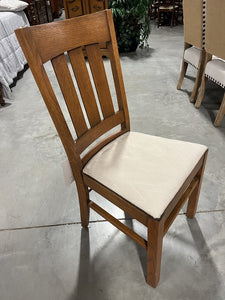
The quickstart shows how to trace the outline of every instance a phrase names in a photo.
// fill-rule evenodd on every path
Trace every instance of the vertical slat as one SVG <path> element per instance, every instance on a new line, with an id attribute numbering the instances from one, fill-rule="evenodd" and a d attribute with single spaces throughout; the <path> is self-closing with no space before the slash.
<path id="1" fill-rule="evenodd" d="M 86 47 L 87 54 L 96 88 L 98 95 L 99 100 L 104 118 L 106 118 L 114 114 L 114 109 L 110 92 L 106 75 L 104 66 L 100 49 L 98 44 L 94 44 Z"/>
<path id="2" fill-rule="evenodd" d="M 85 133 L 88 129 L 83 114 L 75 88 L 73 82 L 70 72 L 68 67 L 66 58 L 64 54 L 63 54 L 53 59 L 52 60 L 52 64 L 58 81 L 62 92 L 69 112 L 76 132 L 78 137 Z"/>
<path id="3" fill-rule="evenodd" d="M 71 63 L 73 70 L 79 89 L 83 102 L 88 118 L 89 122 L 91 126 L 92 127 L 99 123 L 101 121 L 100 116 L 97 105 L 93 90 L 86 65 L 82 50 L 82 48 L 78 48 L 68 52 Z"/>
<path id="4" fill-rule="evenodd" d="M 127 103 L 126 94 L 124 85 L 123 78 L 120 61 L 116 37 L 113 20 L 112 14 L 110 10 L 106 10 L 109 27 L 110 35 L 111 39 L 111 43 L 109 45 L 109 49 L 112 54 L 110 56 L 111 67 L 112 69 L 115 86 L 116 91 L 117 95 L 117 99 L 119 107 L 119 109 L 124 111 L 125 120 L 125 124 L 122 125 L 123 130 L 125 128 L 130 131 L 130 125 L 128 108 Z"/>

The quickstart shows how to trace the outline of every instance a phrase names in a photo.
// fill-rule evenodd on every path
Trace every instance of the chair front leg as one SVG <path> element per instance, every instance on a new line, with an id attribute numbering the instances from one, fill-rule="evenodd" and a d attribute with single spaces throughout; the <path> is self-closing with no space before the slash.
<path id="1" fill-rule="evenodd" d="M 200 86 L 201 82 L 205 67 L 203 63 L 205 60 L 205 54 L 206 56 L 205 50 L 202 50 L 201 53 L 199 61 L 198 69 L 196 78 L 194 86 L 192 93 L 190 97 L 190 102 L 194 102 L 195 99 Z"/>
<path id="2" fill-rule="evenodd" d="M 205 68 L 208 62 L 212 59 L 212 55 L 208 53 L 206 53 L 205 56 L 205 60 L 203 68 L 202 78 L 199 94 L 196 101 L 195 106 L 197 108 L 199 108 L 203 99 L 205 91 L 205 87 L 207 82 L 207 79 L 205 75 L 204 76 L 205 70 Z"/>
<path id="3" fill-rule="evenodd" d="M 89 192 L 87 187 L 83 185 L 81 187 L 77 187 L 78 189 L 79 202 L 80 210 L 81 223 L 82 227 L 87 228 L 89 224 L 89 210 L 90 212 L 89 203 Z"/>
<path id="4" fill-rule="evenodd" d="M 195 108 L 199 108 L 202 102 L 204 96 L 206 83 L 207 83 L 208 78 L 203 75 L 202 79 L 199 93 L 197 99 L 195 103 Z"/>
<path id="5" fill-rule="evenodd" d="M 161 21 L 161 17 L 159 16 L 161 16 L 159 10 L 158 11 L 158 22 L 157 26 L 158 28 Z"/>
<path id="6" fill-rule="evenodd" d="M 186 74 L 187 69 L 188 65 L 189 64 L 185 61 L 184 60 L 184 56 L 185 50 L 191 47 L 191 45 L 190 44 L 185 42 L 184 45 L 184 50 L 183 55 L 181 68 L 180 75 L 177 87 L 178 90 L 180 90 L 183 82 L 184 77 Z"/>
<path id="7" fill-rule="evenodd" d="M 172 12 L 171 18 L 171 22 L 170 27 L 172 27 L 174 23 L 174 9 Z"/>
<path id="8" fill-rule="evenodd" d="M 160 276 L 161 262 L 162 250 L 164 231 L 164 220 L 155 220 L 149 217 L 148 228 L 148 232 L 147 253 L 147 283 L 151 286 L 155 288 L 159 282 Z"/>
<path id="9" fill-rule="evenodd" d="M 184 59 L 182 59 L 182 63 L 180 75 L 177 87 L 178 90 L 180 90 L 183 82 L 183 80 L 187 70 L 188 64 L 185 60 L 184 62 Z"/>
<path id="10" fill-rule="evenodd" d="M 202 183 L 205 166 L 208 153 L 208 151 L 207 151 L 204 156 L 204 160 L 202 166 L 198 172 L 197 175 L 199 178 L 199 183 L 193 191 L 190 196 L 188 202 L 187 210 L 186 215 L 189 218 L 194 218 L 194 217 L 196 213 L 198 202 L 199 197 Z"/>
<path id="11" fill-rule="evenodd" d="M 215 126 L 220 126 L 220 125 L 225 114 L 225 92 L 224 95 L 220 108 L 215 120 L 214 125 Z"/>

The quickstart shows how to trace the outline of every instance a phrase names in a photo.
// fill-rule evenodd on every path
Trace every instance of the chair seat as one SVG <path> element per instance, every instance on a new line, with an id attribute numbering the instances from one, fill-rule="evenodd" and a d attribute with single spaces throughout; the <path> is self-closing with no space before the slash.
<path id="1" fill-rule="evenodd" d="M 167 207 L 200 159 L 207 149 L 207 147 L 201 145 L 142 134 L 142 133 L 129 132 L 121 136 L 104 147 L 87 163 L 83 170 L 84 174 L 90 176 L 122 197 L 154 218 L 160 218 L 164 211 Z"/>
<path id="2" fill-rule="evenodd" d="M 165 11 L 169 10 L 178 9 L 178 5 L 173 6 L 173 5 L 166 6 L 162 5 L 163 6 L 159 6 L 158 9 L 161 10 L 167 10 Z"/>
<path id="3" fill-rule="evenodd" d="M 224 88 L 225 88 L 225 61 L 220 59 L 213 59 L 207 63 L 205 71 L 205 75 L 212 80 Z"/>
<path id="4" fill-rule="evenodd" d="M 184 60 L 192 65 L 196 68 L 198 69 L 199 62 L 200 58 L 201 50 L 195 47 L 189 47 L 191 48 L 186 49 L 184 53 Z"/>

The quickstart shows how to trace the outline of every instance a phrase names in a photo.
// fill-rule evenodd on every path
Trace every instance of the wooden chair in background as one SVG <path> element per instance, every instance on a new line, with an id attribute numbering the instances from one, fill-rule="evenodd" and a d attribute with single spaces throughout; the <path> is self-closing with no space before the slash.
<path id="1" fill-rule="evenodd" d="M 197 69 L 197 75 L 195 81 L 194 87 L 191 94 L 190 98 L 190 102 L 194 101 L 201 83 L 201 80 L 204 68 L 205 53 L 204 46 L 204 31 L 203 31 L 205 20 L 203 10 L 204 5 L 205 7 L 205 0 L 183 0 L 184 29 L 184 50 L 182 62 L 180 75 L 177 87 L 178 90 L 180 90 L 189 64 Z"/>
<path id="2" fill-rule="evenodd" d="M 204 95 L 206 82 L 208 78 L 213 81 L 225 89 L 225 34 L 224 36 L 225 20 L 224 16 L 225 8 L 225 2 L 218 0 L 207 0 L 206 13 L 206 24 L 205 45 L 206 55 L 204 67 L 205 67 L 203 74 L 200 91 L 197 99 L 195 105 L 196 109 L 200 107 Z M 220 126 L 220 125 L 225 114 L 225 93 L 219 110 L 214 123 L 215 126 Z"/>
<path id="3" fill-rule="evenodd" d="M 156 19 L 157 17 L 157 13 L 159 4 L 159 0 L 153 0 L 149 2 L 151 3 L 150 6 L 150 18 L 152 19 Z"/>
<path id="4" fill-rule="evenodd" d="M 158 20 L 158 28 L 161 24 L 163 19 L 164 20 L 165 19 L 165 15 L 169 14 L 171 15 L 170 24 L 171 28 L 174 24 L 174 21 L 177 26 L 178 21 L 178 17 L 179 7 L 180 6 L 175 3 L 175 0 L 159 0 L 159 3 L 157 8 Z"/>
<path id="5" fill-rule="evenodd" d="M 79 197 L 81 223 L 83 227 L 87 227 L 89 223 L 89 208 L 93 209 L 147 250 L 147 283 L 156 288 L 159 281 L 163 238 L 185 202 L 188 198 L 187 216 L 193 218 L 195 214 L 202 181 L 207 152 L 206 146 L 146 135 L 141 133 L 130 132 L 129 116 L 118 51 L 111 10 L 106 10 L 101 12 L 67 20 L 34 27 L 18 29 L 16 34 L 30 67 L 62 142 L 68 157 L 76 183 Z M 136 219 L 147 227 L 147 241 L 88 198 L 90 189 L 95 191 Z M 51 61 L 53 67 L 68 109 L 77 137 L 74 141 L 73 135 L 68 126 L 44 67 L 46 61 Z M 110 60 L 118 106 L 116 109 L 113 103 L 103 62 L 102 55 L 106 55 Z M 72 68 L 76 81 L 74 85 L 68 65 L 68 60 Z M 99 44 L 107 42 L 107 49 L 101 52 Z M 93 89 L 92 81 L 97 92 L 97 100 Z M 74 86 L 79 86 L 79 96 Z M 87 50 L 84 59 L 83 46 Z M 91 71 L 87 67 L 88 63 Z"/>

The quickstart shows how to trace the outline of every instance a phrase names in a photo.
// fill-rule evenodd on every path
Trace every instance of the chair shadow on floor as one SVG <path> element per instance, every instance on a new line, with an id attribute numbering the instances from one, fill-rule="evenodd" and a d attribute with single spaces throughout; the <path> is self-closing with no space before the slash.
<path id="1" fill-rule="evenodd" d="M 213 82 L 212 81 L 208 81 L 206 87 L 204 97 L 201 105 L 203 106 L 206 111 L 207 111 L 212 123 L 213 124 L 215 120 L 217 113 L 221 105 L 221 102 L 223 98 L 224 93 L 224 89 Z M 225 126 L 224 127 L 225 121 L 225 119 L 223 119 L 223 120 L 220 127 L 216 127 L 219 131 L 220 129 L 224 130 Z M 198 109 L 201 110 L 201 107 Z"/>
<path id="2" fill-rule="evenodd" d="M 146 250 L 141 247 L 141 246 L 136 243 L 135 244 L 136 248 L 142 268 L 145 279 L 146 281 L 147 275 L 147 263 L 146 265 L 147 258 L 147 254 Z M 133 224 L 133 220 L 128 214 L 124 213 L 125 215 L 125 225 L 132 229 L 134 232 L 135 230 Z M 145 236 L 144 238 L 146 238 Z"/>
<path id="3" fill-rule="evenodd" d="M 91 257 L 90 250 L 90 234 L 88 228 L 81 228 L 80 252 L 79 265 L 78 274 L 78 278 L 75 289 L 74 293 L 67 299 L 70 300 L 97 299 L 104 299 L 104 294 L 108 287 L 104 285 L 104 292 L 103 290 L 104 272 L 104 268 L 96 268 L 95 262 L 98 258 L 98 256 L 101 256 L 100 250 L 94 257 Z M 105 245 L 101 246 L 101 249 L 105 249 L 105 247 L 109 245 L 114 239 L 116 235 L 121 233 L 118 229 L 106 241 Z"/>
<path id="4" fill-rule="evenodd" d="M 95 264 L 96 257 L 91 259 L 90 254 L 90 241 L 89 230 L 82 228 L 81 230 L 80 253 L 80 257 L 78 274 L 78 278 L 75 289 L 74 294 L 69 297 L 68 300 L 93 299 L 101 299 L 98 297 L 102 297 L 106 296 L 107 286 L 105 286 L 103 291 L 104 273 L 104 268 L 97 267 Z M 215 300 L 216 298 L 218 287 L 222 284 L 218 274 L 217 268 L 213 260 L 209 246 L 208 246 L 197 220 L 195 219 L 186 219 L 194 242 L 191 241 L 191 246 L 195 249 L 199 256 L 198 267 L 198 274 L 194 277 L 201 278 L 199 284 L 199 288 L 201 288 L 203 293 L 210 293 Z M 143 271 L 143 276 L 146 280 L 147 269 L 146 260 L 146 251 L 136 243 L 135 245 L 137 252 Z M 133 220 L 129 215 L 125 214 L 125 225 L 134 230 Z M 187 261 L 178 258 L 177 262 L 180 266 L 189 269 L 189 264 L 187 267 Z M 109 245 L 114 239 L 117 234 L 121 234 L 119 230 L 116 230 L 115 233 L 110 236 L 110 240 L 107 240 L 106 244 Z M 187 244 L 188 240 L 180 234 L 175 235 L 178 240 Z M 173 233 L 168 232 L 168 236 L 171 238 L 175 237 Z M 196 271 L 196 267 L 193 266 L 193 276 Z M 165 286 L 161 286 L 162 290 L 168 286 L 166 284 Z M 102 249 L 106 248 L 104 244 L 101 248 Z M 99 252 L 97 256 L 101 255 Z M 206 278 L 203 277 L 207 274 Z M 106 269 L 109 266 L 105 266 Z M 203 283 L 200 283 L 202 279 Z M 181 279 L 181 281 L 186 279 Z M 191 271 L 192 273 L 192 266 Z"/>
<path id="5" fill-rule="evenodd" d="M 167 236 L 171 238 L 176 237 L 176 239 L 183 243 L 188 247 L 191 246 L 197 253 L 198 258 L 195 263 L 198 266 L 191 265 L 190 268 L 193 269 L 193 276 L 195 276 L 193 280 L 198 279 L 198 290 L 201 291 L 202 299 L 207 295 L 207 299 L 220 299 L 219 296 L 217 297 L 218 291 L 221 289 L 217 288 L 222 284 L 222 282 L 218 275 L 219 274 L 215 263 L 212 256 L 211 251 L 206 241 L 198 222 L 196 218 L 190 219 L 185 217 L 188 226 L 191 234 L 191 239 L 189 243 L 187 237 L 180 234 L 174 235 L 174 232 L 170 233 L 168 230 Z M 180 256 L 180 261 L 177 260 L 177 264 L 182 268 L 188 268 L 187 261 L 185 263 Z M 195 272 L 197 268 L 198 272 Z M 179 286 L 179 281 L 177 283 Z"/>
<path id="6" fill-rule="evenodd" d="M 208 81 L 206 87 L 204 96 L 203 101 L 201 105 L 205 110 L 207 112 L 206 117 L 210 116 L 210 122 L 213 124 L 215 120 L 217 113 L 218 109 L 219 110 L 224 93 L 224 89 L 212 81 Z M 217 127 L 217 130 L 224 131 L 225 125 L 224 127 L 225 121 L 225 117 L 222 122 L 220 127 Z M 179 90 L 187 94 L 188 98 L 190 98 L 191 94 L 191 92 L 187 89 L 182 89 L 182 88 Z M 194 82 L 195 80 L 194 76 L 189 75 L 185 75 L 185 78 L 189 80 Z M 200 106 L 199 111 L 199 112 L 204 113 L 201 109 L 201 107 Z"/>
<path id="7" fill-rule="evenodd" d="M 189 99 L 192 93 L 193 92 L 189 90 L 191 89 L 186 89 L 182 88 L 178 91 L 181 91 L 187 94 L 188 98 Z M 195 80 L 195 77 L 189 75 L 185 75 L 185 79 L 187 79 L 193 82 L 194 84 Z"/>
<path id="8" fill-rule="evenodd" d="M 219 295 L 218 298 L 217 298 L 218 290 L 220 290 L 218 287 L 222 284 L 221 280 L 218 275 L 219 274 L 211 253 L 211 251 L 205 239 L 198 222 L 196 218 L 192 219 L 187 219 L 187 223 L 189 227 L 194 243 L 195 243 L 195 247 L 198 252 L 201 262 L 201 271 L 202 277 L 201 275 L 202 280 L 205 280 L 204 275 L 207 274 L 208 292 L 209 299 L 211 294 L 211 299 L 218 299 L 219 299 Z"/>

